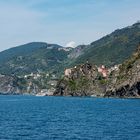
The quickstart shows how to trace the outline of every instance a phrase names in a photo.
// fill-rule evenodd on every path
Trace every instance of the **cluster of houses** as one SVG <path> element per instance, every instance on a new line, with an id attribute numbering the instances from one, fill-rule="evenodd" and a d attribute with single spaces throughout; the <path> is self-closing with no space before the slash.
<path id="1" fill-rule="evenodd" d="M 37 73 L 30 73 L 32 74 L 24 75 L 25 80 L 26 79 L 30 78 L 36 80 L 37 80 L 43 77 L 48 79 L 48 80 L 47 84 L 51 86 L 55 86 L 57 83 L 57 78 L 55 74 L 51 74 L 47 73 L 44 75 Z"/>
<path id="2" fill-rule="evenodd" d="M 37 92 L 36 96 L 51 96 L 53 93 L 55 89 L 54 88 L 57 84 L 57 76 L 55 74 L 49 73 L 31 73 L 27 75 L 24 75 L 24 78 L 27 79 L 28 83 L 27 90 L 27 92 L 31 92 L 30 91 L 33 87 L 34 89 L 33 88 L 34 92 L 35 94 L 37 90 L 38 94 Z M 34 80 L 40 81 L 40 83 L 44 85 L 45 84 L 46 86 L 41 89 L 38 93 L 37 89 L 38 90 L 39 89 L 35 87 L 37 86 L 34 82 Z"/>
<path id="3" fill-rule="evenodd" d="M 98 72 L 105 78 L 109 77 L 108 76 L 108 74 L 109 76 L 112 71 L 116 71 L 119 70 L 119 66 L 121 65 L 116 65 L 108 69 L 103 65 L 99 67 L 97 67 Z M 66 77 L 70 77 L 70 76 L 72 72 L 73 68 L 68 68 L 70 69 L 65 69 L 64 74 Z M 82 72 L 82 68 L 80 68 L 81 73 Z M 73 67 L 76 68 L 76 67 L 77 66 Z"/>
<path id="4" fill-rule="evenodd" d="M 33 77 L 33 79 L 37 79 L 41 77 L 42 76 L 38 73 L 34 74 L 35 73 L 30 73 L 32 74 L 24 75 L 24 79 L 25 78 Z"/>
<path id="5" fill-rule="evenodd" d="M 31 77 L 34 79 L 37 79 L 41 77 L 43 75 L 39 73 L 31 73 L 27 75 L 24 75 L 24 77 L 25 79 Z M 51 75 L 48 73 L 46 73 L 45 76 L 46 78 L 51 76 L 53 80 L 54 78 L 55 80 L 56 76 L 55 74 L 51 74 Z"/>

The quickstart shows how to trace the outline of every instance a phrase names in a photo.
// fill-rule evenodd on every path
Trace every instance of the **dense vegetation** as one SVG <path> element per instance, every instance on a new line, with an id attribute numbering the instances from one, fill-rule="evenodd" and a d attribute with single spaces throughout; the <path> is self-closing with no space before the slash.
<path id="1" fill-rule="evenodd" d="M 0 73 L 5 74 L 23 75 L 32 73 L 53 71 L 57 73 L 59 73 L 61 69 L 56 67 L 58 67 L 61 66 L 67 57 L 67 56 L 69 53 L 70 52 L 59 48 L 63 48 L 60 46 L 55 44 L 51 44 L 35 42 L 33 43 L 31 43 L 14 48 L 10 49 L 0 53 Z"/>
<path id="2" fill-rule="evenodd" d="M 100 64 L 104 64 L 108 66 L 112 66 L 112 65 L 121 63 L 130 56 L 131 56 L 132 52 L 134 52 L 140 41 L 140 23 L 136 23 L 131 26 L 121 29 L 119 29 L 108 35 L 96 41 L 85 47 L 86 48 L 82 50 L 82 55 L 81 55 L 76 59 L 72 62 L 75 64 L 78 64 L 83 63 L 87 60 L 89 60 L 90 63 L 100 65 Z"/>

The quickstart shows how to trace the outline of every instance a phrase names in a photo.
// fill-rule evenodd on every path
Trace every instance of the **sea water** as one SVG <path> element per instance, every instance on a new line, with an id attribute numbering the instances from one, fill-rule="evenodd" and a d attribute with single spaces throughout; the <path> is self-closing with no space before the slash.
<path id="1" fill-rule="evenodd" d="M 140 140 L 140 99 L 117 99 L 113 98 L 109 99 L 105 98 L 90 98 L 68 97 L 46 97 L 24 96 L 0 96 L 0 140 L 56 140 L 99 140 Z"/>

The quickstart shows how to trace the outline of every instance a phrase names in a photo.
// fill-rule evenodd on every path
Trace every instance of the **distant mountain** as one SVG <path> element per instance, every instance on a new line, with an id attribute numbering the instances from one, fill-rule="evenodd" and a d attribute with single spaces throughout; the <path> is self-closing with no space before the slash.
<path id="1" fill-rule="evenodd" d="M 88 60 L 90 63 L 100 65 L 100 64 L 104 64 L 108 66 L 112 66 L 112 65 L 121 63 L 131 55 L 134 51 L 138 45 L 140 41 L 140 22 L 136 23 L 131 26 L 129 26 L 125 28 L 116 30 L 110 34 L 88 45 L 84 45 L 84 47 L 80 47 L 79 49 L 79 46 L 73 50 L 74 51 L 69 55 L 74 57 L 70 57 L 72 61 L 71 62 L 72 67 L 74 65 L 84 63 Z M 76 52 L 78 52 L 78 55 L 75 55 Z"/>
<path id="2" fill-rule="evenodd" d="M 20 46 L 14 47 L 1 52 L 0 53 L 0 63 L 5 62 L 9 60 L 14 57 L 22 55 L 26 55 L 31 53 L 44 46 L 47 46 L 47 43 L 37 42 L 33 42 L 31 43 L 25 44 Z"/>
<path id="3" fill-rule="evenodd" d="M 30 43 L 6 50 L 2 52 L 0 52 L 0 73 L 4 74 L 8 74 L 8 75 L 12 74 L 17 75 L 23 75 L 28 74 L 34 72 L 32 73 L 42 72 L 46 71 L 46 72 L 50 70 L 51 71 L 56 70 L 54 71 L 58 71 L 61 69 L 54 69 L 60 65 L 67 59 L 67 55 L 70 53 L 71 49 L 72 48 L 63 48 L 63 47 L 56 44 L 49 44 L 41 42 L 33 42 L 31 43 Z"/>

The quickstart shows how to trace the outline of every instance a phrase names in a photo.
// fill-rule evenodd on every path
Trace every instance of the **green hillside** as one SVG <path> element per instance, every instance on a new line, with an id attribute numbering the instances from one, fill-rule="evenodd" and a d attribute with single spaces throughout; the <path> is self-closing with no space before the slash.
<path id="1" fill-rule="evenodd" d="M 39 42 L 33 42 L 26 44 L 12 48 L 8 49 L 4 51 L 0 52 L 0 64 L 9 60 L 12 59 L 12 58 L 17 56 L 29 54 L 44 46 L 47 46 L 47 43 Z"/>
<path id="2" fill-rule="evenodd" d="M 67 59 L 67 55 L 68 55 L 70 51 L 65 51 L 62 46 L 57 45 L 55 44 L 51 44 L 36 42 L 32 43 L 31 43 L 13 48 L 10 49 L 2 52 L 0 54 L 0 73 L 11 75 L 9 74 L 16 75 L 23 75 L 32 73 L 53 71 L 53 69 L 56 73 L 60 73 L 58 72 L 62 69 L 56 68 L 60 65 Z"/>
<path id="3" fill-rule="evenodd" d="M 108 66 L 111 66 L 115 64 L 121 63 L 131 55 L 138 45 L 140 41 L 140 23 L 136 23 L 131 26 L 121 29 L 119 29 L 108 35 L 94 42 L 93 42 L 89 45 L 85 46 L 85 48 L 81 50 L 82 54 L 72 61 L 71 65 L 79 64 L 81 63 L 85 63 L 88 59 L 90 63 L 100 65 L 100 64 L 104 64 Z"/>

